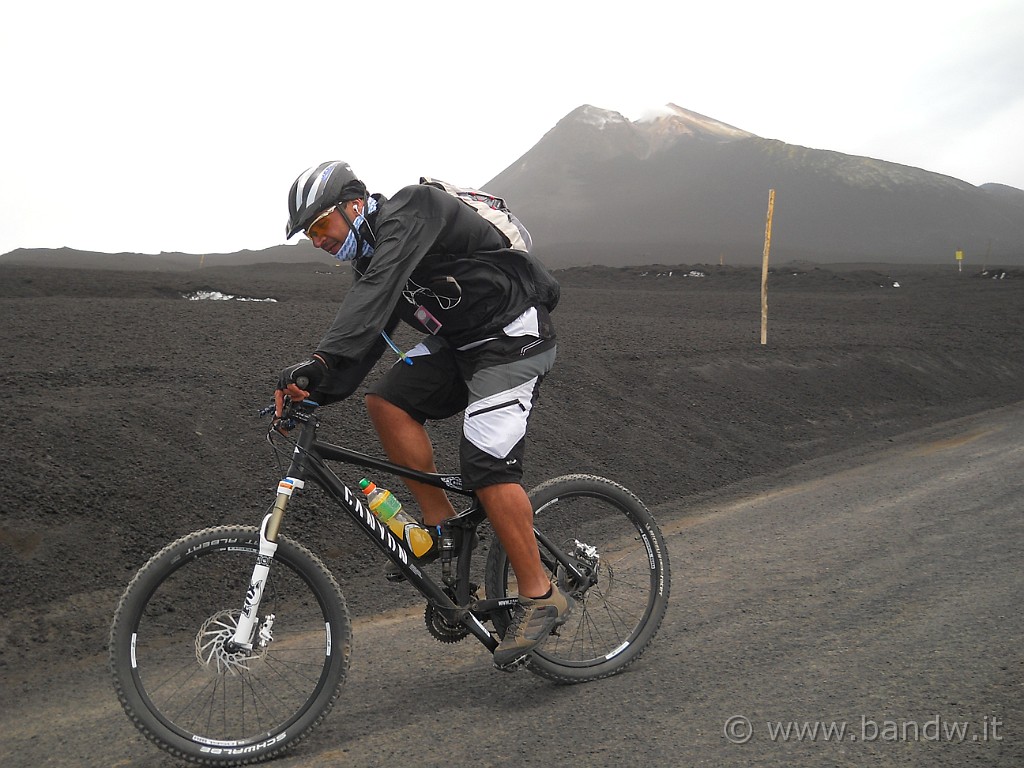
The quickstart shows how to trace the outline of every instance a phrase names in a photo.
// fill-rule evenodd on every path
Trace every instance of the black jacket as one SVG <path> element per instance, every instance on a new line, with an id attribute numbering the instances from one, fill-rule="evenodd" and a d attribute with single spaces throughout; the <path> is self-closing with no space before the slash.
<path id="1" fill-rule="evenodd" d="M 427 330 L 413 315 L 420 304 L 442 324 L 437 334 L 456 347 L 494 335 L 532 305 L 554 309 L 560 291 L 557 282 L 531 254 L 505 248 L 501 236 L 478 213 L 447 192 L 425 185 L 410 185 L 389 200 L 377 195 L 378 209 L 367 218 L 376 243 L 373 256 L 354 261 L 356 279 L 317 349 L 336 373 L 345 372 L 346 386 L 337 381 L 331 390 L 354 389 L 379 358 L 385 348 L 380 332 L 391 329 L 402 319 L 421 332 Z"/>

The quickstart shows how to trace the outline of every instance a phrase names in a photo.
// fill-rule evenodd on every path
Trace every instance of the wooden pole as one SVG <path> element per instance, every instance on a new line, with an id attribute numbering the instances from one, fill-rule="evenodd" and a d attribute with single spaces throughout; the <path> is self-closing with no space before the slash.
<path id="1" fill-rule="evenodd" d="M 768 314 L 767 295 L 767 287 L 768 269 L 775 190 L 770 188 L 765 231 L 762 269 L 761 290 L 761 344 L 765 345 L 767 341 L 767 318 Z"/>

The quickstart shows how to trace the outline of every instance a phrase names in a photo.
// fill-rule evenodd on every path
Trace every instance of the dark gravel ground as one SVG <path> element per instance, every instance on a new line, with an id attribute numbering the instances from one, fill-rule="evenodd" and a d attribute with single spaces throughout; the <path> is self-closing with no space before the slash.
<path id="1" fill-rule="evenodd" d="M 163 544 L 198 527 L 260 520 L 281 472 L 255 411 L 268 402 L 278 369 L 310 352 L 332 317 L 350 278 L 326 265 L 263 265 L 173 273 L 0 266 L 0 376 L 7 401 L 1 418 L 6 438 L 0 461 L 4 506 L 0 524 L 0 575 L 4 620 L 0 626 L 0 679 L 5 687 L 60 659 L 102 657 L 111 613 L 130 575 Z M 632 488 L 651 505 L 699 494 L 850 447 L 884 439 L 915 428 L 1024 399 L 1024 273 L 885 265 L 825 267 L 803 264 L 777 268 L 770 277 L 768 344 L 760 344 L 760 268 L 692 266 L 560 270 L 564 298 L 554 316 L 560 336 L 559 362 L 543 387 L 528 454 L 527 485 L 574 470 L 606 475 Z M 318 552 L 335 571 L 355 615 L 376 611 L 396 594 L 380 589 L 382 560 L 314 491 L 291 509 L 286 531 Z M 377 451 L 377 443 L 358 397 L 325 412 L 326 438 Z M 457 423 L 434 425 L 440 466 L 454 470 Z M 207 289 L 278 302 L 186 301 L 182 295 Z M 360 473 L 341 469 L 342 478 L 355 482 Z M 411 331 L 398 336 L 408 346 L 417 338 Z"/>

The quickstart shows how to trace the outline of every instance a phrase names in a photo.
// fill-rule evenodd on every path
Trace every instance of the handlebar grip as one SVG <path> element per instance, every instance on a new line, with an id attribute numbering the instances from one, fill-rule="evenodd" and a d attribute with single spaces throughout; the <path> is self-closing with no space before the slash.
<path id="1" fill-rule="evenodd" d="M 300 389 L 308 391 L 309 383 L 309 378 L 305 376 L 300 376 L 295 379 L 295 383 Z"/>

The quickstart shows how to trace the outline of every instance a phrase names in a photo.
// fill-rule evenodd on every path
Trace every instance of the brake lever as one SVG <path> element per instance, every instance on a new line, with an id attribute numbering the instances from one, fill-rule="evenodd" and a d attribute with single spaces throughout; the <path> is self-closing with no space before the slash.
<path id="1" fill-rule="evenodd" d="M 298 421 L 289 413 L 291 402 L 286 402 L 286 413 L 279 418 L 276 417 L 276 404 L 273 403 L 263 408 L 258 411 L 258 417 L 262 418 L 275 413 L 275 417 L 270 425 L 269 432 L 277 432 L 285 436 L 298 425 Z"/>

